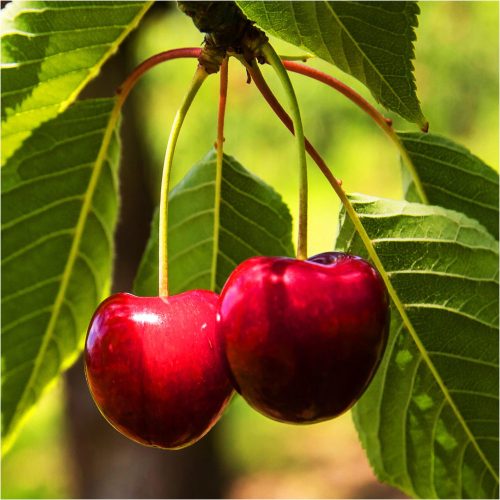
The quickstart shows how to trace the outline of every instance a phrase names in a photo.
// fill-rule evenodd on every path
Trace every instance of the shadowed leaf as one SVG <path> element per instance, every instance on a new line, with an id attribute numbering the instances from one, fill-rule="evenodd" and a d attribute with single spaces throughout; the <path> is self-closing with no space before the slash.
<path id="1" fill-rule="evenodd" d="M 499 228 L 499 180 L 498 173 L 465 148 L 443 137 L 430 134 L 416 133 L 398 133 L 411 158 L 430 203 L 461 212 L 479 221 L 498 240 Z M 403 168 L 403 174 L 405 178 L 405 197 L 410 201 L 419 201 L 410 178 L 406 176 L 407 170 Z"/>

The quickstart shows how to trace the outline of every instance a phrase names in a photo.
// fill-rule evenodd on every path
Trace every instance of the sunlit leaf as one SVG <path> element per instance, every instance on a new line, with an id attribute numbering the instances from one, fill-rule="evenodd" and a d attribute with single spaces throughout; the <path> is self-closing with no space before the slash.
<path id="1" fill-rule="evenodd" d="M 370 461 L 379 479 L 398 487 L 409 495 L 425 498 L 496 498 L 498 490 L 498 243 L 481 225 L 463 214 L 439 207 L 359 196 L 353 196 L 352 203 L 371 240 L 397 295 L 393 302 L 404 308 L 405 318 L 393 306 L 390 340 L 381 366 L 373 382 L 353 411 L 356 425 Z M 364 248 L 350 221 L 343 215 L 337 247 L 364 256 Z"/>
<path id="2" fill-rule="evenodd" d="M 2 131 L 2 165 L 38 125 L 54 117 L 72 103 L 86 84 L 98 74 L 104 62 L 116 51 L 123 40 L 136 26 L 151 3 L 139 1 L 106 2 L 98 1 L 73 2 L 57 1 L 14 1 L 1 10 L 0 19 L 2 61 L 1 65 Z"/>
<path id="3" fill-rule="evenodd" d="M 256 255 L 277 255 L 290 256 L 294 253 L 291 240 L 292 220 L 287 207 L 276 192 L 269 186 L 246 170 L 232 157 L 225 155 L 223 162 L 221 192 L 218 219 L 215 195 L 216 167 L 215 153 L 211 151 L 202 161 L 195 165 L 171 193 L 169 204 L 169 228 L 168 235 L 169 257 L 169 288 L 172 295 L 186 290 L 199 288 L 220 291 L 232 270 L 242 261 Z M 151 236 L 136 280 L 135 291 L 141 295 L 154 295 L 158 293 L 158 213 L 153 223 Z"/>
<path id="4" fill-rule="evenodd" d="M 417 96 L 413 70 L 415 31 L 419 9 L 416 2 L 328 1 L 253 1 L 240 0 L 236 2 L 246 15 L 265 31 L 314 54 L 335 65 L 343 71 L 352 75 L 367 86 L 376 100 L 389 109 L 399 114 L 404 118 L 423 127 L 425 122 Z"/>
<path id="5" fill-rule="evenodd" d="M 2 431 L 4 447 L 9 445 L 20 423 L 48 385 L 75 357 L 81 348 L 88 322 L 96 306 L 109 291 L 113 249 L 113 234 L 117 213 L 117 170 L 119 154 L 117 131 L 108 126 L 114 101 L 110 99 L 80 101 L 57 117 L 41 125 L 9 160 L 2 172 Z"/>

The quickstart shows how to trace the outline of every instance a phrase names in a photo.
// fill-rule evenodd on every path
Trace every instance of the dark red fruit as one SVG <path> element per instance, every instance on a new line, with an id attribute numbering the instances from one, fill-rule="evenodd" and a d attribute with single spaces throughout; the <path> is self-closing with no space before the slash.
<path id="1" fill-rule="evenodd" d="M 128 437 L 142 444 L 171 449 L 184 447 L 200 439 L 218 420 L 230 398 L 232 391 L 215 339 L 215 321 L 218 296 L 212 292 L 197 290 L 166 298 L 158 297 L 139 297 L 124 293 L 113 295 L 102 303 L 95 313 L 90 325 L 86 341 L 85 352 L 86 377 L 94 400 L 105 418 L 118 430 Z"/>
<path id="2" fill-rule="evenodd" d="M 276 420 L 293 423 L 314 423 L 334 417 L 350 408 L 362 394 L 373 376 L 380 361 L 387 341 L 389 322 L 389 303 L 385 286 L 378 272 L 366 260 L 346 254 L 330 252 L 315 256 L 305 261 L 280 257 L 259 257 L 250 259 L 238 266 L 228 279 L 219 299 L 218 332 L 234 385 L 250 405 L 263 414 Z"/>

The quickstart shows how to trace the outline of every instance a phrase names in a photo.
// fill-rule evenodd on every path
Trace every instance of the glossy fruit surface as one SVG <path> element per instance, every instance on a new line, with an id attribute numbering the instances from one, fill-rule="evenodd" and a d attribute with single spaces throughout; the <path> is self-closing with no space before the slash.
<path id="1" fill-rule="evenodd" d="M 85 370 L 90 391 L 101 412 L 114 427 L 128 437 L 143 444 L 172 449 L 191 444 L 200 438 L 215 424 L 229 401 L 232 391 L 215 339 L 215 321 L 218 295 L 200 289 L 169 297 L 139 297 L 124 293 L 113 295 L 102 303 L 96 311 L 90 325 L 85 346 Z"/>
<path id="2" fill-rule="evenodd" d="M 218 332 L 234 385 L 250 405 L 265 415 L 277 420 L 292 423 L 314 423 L 334 417 L 350 408 L 362 394 L 376 370 L 386 345 L 389 325 L 389 302 L 384 283 L 376 270 L 362 258 L 340 253 L 330 252 L 312 257 L 305 261 L 280 257 L 255 257 L 240 264 L 230 276 L 221 294 L 219 303 Z"/>

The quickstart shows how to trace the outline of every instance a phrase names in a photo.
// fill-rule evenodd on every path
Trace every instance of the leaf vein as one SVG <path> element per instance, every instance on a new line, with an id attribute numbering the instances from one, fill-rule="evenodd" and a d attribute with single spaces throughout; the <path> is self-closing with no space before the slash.
<path id="1" fill-rule="evenodd" d="M 69 229 L 66 229 L 54 232 L 50 234 L 42 236 L 29 244 L 10 254 L 6 257 L 1 259 L 2 266 L 24 254 L 32 251 L 44 243 L 53 239 L 59 238 L 61 236 L 70 236 L 73 232 L 73 228 Z"/>
<path id="2" fill-rule="evenodd" d="M 473 321 L 481 324 L 493 329 L 496 329 L 497 325 L 482 320 L 477 317 L 457 309 L 438 304 L 424 303 L 405 303 L 404 306 L 407 309 L 417 308 L 428 309 L 434 309 L 444 311 L 448 313 L 457 315 L 462 316 Z"/>
<path id="3" fill-rule="evenodd" d="M 17 298 L 28 293 L 30 293 L 51 283 L 57 282 L 61 279 L 62 275 L 58 274 L 56 276 L 36 282 L 34 285 L 29 286 L 22 289 L 17 289 L 16 292 L 2 296 L 2 303 L 4 304 L 9 301 L 13 299 Z"/>
<path id="4" fill-rule="evenodd" d="M 68 204 L 75 201 L 83 199 L 82 195 L 73 195 L 75 196 L 70 196 L 59 199 L 54 202 L 46 204 L 40 208 L 28 213 L 26 213 L 9 221 L 2 226 L 2 230 L 4 231 L 13 227 L 20 223 L 42 214 L 48 211 L 53 208 L 63 205 Z"/>

